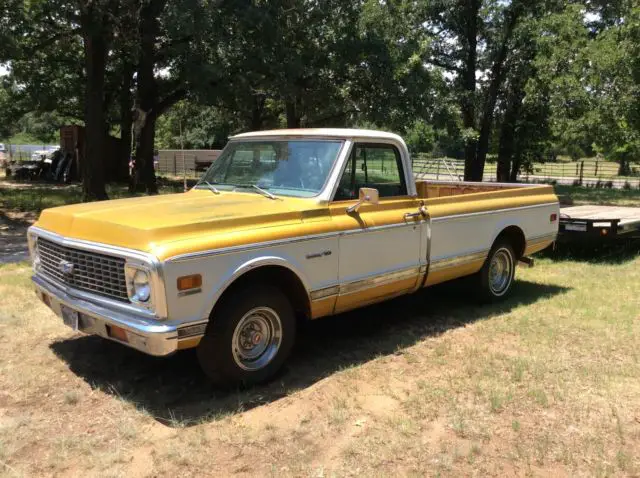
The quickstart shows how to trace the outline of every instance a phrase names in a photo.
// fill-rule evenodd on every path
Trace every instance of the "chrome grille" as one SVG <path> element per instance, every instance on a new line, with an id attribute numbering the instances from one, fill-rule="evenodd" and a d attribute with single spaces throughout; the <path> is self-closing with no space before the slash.
<path id="1" fill-rule="evenodd" d="M 82 250 L 64 246 L 42 238 L 38 238 L 38 247 L 41 265 L 41 270 L 44 274 L 72 287 L 123 301 L 129 302 L 127 291 L 125 275 L 125 260 L 117 257 Z M 60 264 L 65 262 L 73 264 L 73 271 L 67 274 L 63 272 Z"/>

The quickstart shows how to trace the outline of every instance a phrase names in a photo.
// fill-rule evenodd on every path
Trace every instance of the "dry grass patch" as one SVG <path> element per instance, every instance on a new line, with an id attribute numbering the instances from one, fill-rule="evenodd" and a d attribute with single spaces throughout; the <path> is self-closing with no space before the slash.
<path id="1" fill-rule="evenodd" d="M 535 476 L 631 476 L 640 474 L 640 295 L 640 259 L 629 251 L 608 262 L 595 263 L 559 258 L 542 258 L 535 269 L 518 270 L 519 282 L 512 298 L 500 305 L 480 307 L 465 301 L 465 283 L 453 284 L 303 327 L 295 353 L 286 370 L 270 385 L 243 391 L 220 391 L 208 384 L 198 369 L 194 354 L 188 352 L 164 359 L 150 358 L 104 340 L 72 334 L 38 301 L 30 289 L 28 264 L 0 267 L 0 476 L 203 476 L 396 476 L 526 475 Z"/>

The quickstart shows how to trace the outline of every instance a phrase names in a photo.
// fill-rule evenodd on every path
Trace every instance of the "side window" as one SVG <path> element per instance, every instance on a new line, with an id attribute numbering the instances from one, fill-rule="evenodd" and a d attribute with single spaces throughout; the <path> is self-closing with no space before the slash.
<path id="1" fill-rule="evenodd" d="M 349 161 L 341 179 L 334 200 L 340 200 L 357 199 L 360 187 L 376 188 L 379 192 L 380 197 L 394 197 L 407 195 L 407 191 L 400 153 L 395 146 L 384 144 L 356 144 L 352 151 Z"/>

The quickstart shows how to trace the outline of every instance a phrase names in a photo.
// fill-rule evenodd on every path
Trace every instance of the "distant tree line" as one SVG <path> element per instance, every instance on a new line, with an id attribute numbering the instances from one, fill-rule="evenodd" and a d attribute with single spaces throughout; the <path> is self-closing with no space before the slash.
<path id="1" fill-rule="evenodd" d="M 521 169 L 561 153 L 577 157 L 599 153 L 620 162 L 621 171 L 640 158 L 640 6 L 633 0 L 420 0 L 127 0 L 5 0 L 0 8 L 0 60 L 10 71 L 0 79 L 0 137 L 12 134 L 17 129 L 71 121 L 85 125 L 87 146 L 83 182 L 85 200 L 106 198 L 104 164 L 117 160 L 123 180 L 127 178 L 129 157 L 136 158 L 136 174 L 147 193 L 157 192 L 153 163 L 154 146 L 221 147 L 230 135 L 241 131 L 283 127 L 356 126 L 392 130 L 405 136 L 412 150 L 465 158 L 465 179 L 481 180 L 488 153 L 497 158 L 499 180 L 513 181 Z M 120 136 L 123 146 L 119 157 L 106 157 L 106 135 Z"/>

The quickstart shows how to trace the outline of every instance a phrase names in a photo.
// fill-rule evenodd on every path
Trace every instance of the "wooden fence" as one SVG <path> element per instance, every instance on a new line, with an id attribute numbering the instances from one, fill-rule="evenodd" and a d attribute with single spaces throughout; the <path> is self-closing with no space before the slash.
<path id="1" fill-rule="evenodd" d="M 156 168 L 157 173 L 165 175 L 182 177 L 184 175 L 191 177 L 199 176 L 217 159 L 222 150 L 160 150 L 158 164 Z"/>

